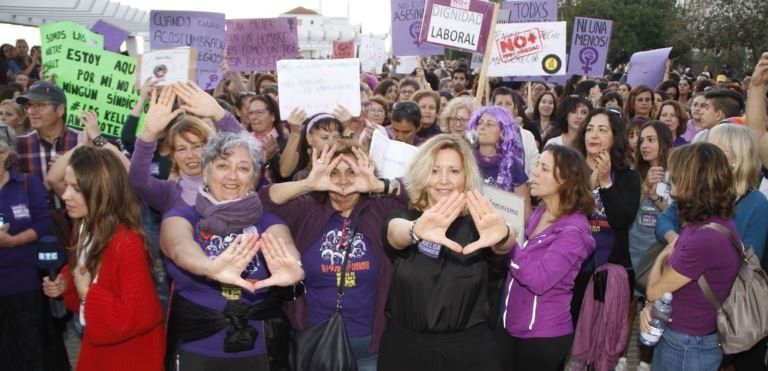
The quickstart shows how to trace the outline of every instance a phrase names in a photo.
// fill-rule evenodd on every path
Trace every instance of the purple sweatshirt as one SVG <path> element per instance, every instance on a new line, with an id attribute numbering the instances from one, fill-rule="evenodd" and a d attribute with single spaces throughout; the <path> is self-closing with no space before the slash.
<path id="1" fill-rule="evenodd" d="M 187 205 L 182 198 L 182 187 L 177 180 L 161 180 L 156 178 L 151 175 L 151 164 L 154 152 L 157 147 L 157 142 L 146 142 L 137 138 L 135 145 L 134 151 L 131 158 L 129 170 L 129 178 L 132 185 L 141 199 L 154 209 L 163 214 L 177 207 Z M 225 117 L 215 124 L 218 131 L 237 133 L 243 131 L 243 127 L 231 113 L 226 113 Z"/>
<path id="2" fill-rule="evenodd" d="M 543 206 L 534 211 L 525 230 L 527 239 L 523 246 L 515 245 L 510 253 L 509 272 L 505 285 L 505 309 L 503 314 L 504 326 L 511 336 L 522 338 L 548 338 L 566 335 L 574 332 L 570 311 L 570 306 L 574 281 L 580 270 L 582 263 L 594 250 L 596 245 L 586 214 L 576 213 L 563 216 L 535 236 L 531 236 L 545 210 Z"/>

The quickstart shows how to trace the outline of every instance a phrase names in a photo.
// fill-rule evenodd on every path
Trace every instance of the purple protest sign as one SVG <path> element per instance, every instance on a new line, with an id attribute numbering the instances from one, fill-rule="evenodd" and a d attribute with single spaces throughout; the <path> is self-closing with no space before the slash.
<path id="1" fill-rule="evenodd" d="M 283 59 L 295 59 L 299 53 L 297 26 L 297 20 L 293 17 L 282 17 L 278 18 L 226 20 L 227 57 L 230 70 L 235 71 L 264 71 L 275 70 L 277 61 Z"/>
<path id="2" fill-rule="evenodd" d="M 605 71 L 606 61 L 610 43 L 612 30 L 612 21 L 608 20 L 579 17 L 574 17 L 572 40 L 568 64 L 568 74 L 572 75 L 576 74 L 581 75 L 603 77 Z"/>
<path id="3" fill-rule="evenodd" d="M 185 46 L 194 47 L 197 51 L 197 65 L 196 82 L 203 90 L 210 90 L 216 88 L 222 77 L 220 66 L 223 56 L 225 45 L 225 17 L 224 13 L 152 10 L 150 14 L 149 26 L 150 34 L 150 45 L 151 49 L 171 48 Z"/>
<path id="4" fill-rule="evenodd" d="M 543 22 L 556 22 L 558 9 L 557 4 L 557 0 L 514 0 L 503 2 L 496 22 L 501 24 L 508 23 L 520 23 Z"/>
<path id="5" fill-rule="evenodd" d="M 427 0 L 419 39 L 420 41 L 466 51 L 484 53 L 493 15 L 494 4 L 479 0 Z"/>
<path id="6" fill-rule="evenodd" d="M 419 38 L 424 11 L 425 0 L 392 0 L 391 5 L 392 22 L 391 26 L 392 32 L 392 50 L 394 56 L 419 56 L 442 55 L 445 48 L 420 42 Z"/>
<path id="7" fill-rule="evenodd" d="M 90 31 L 100 34 L 104 37 L 104 49 L 109 51 L 118 52 L 120 51 L 120 47 L 129 35 L 129 32 L 102 20 L 98 20 L 90 29 Z"/>
<path id="8" fill-rule="evenodd" d="M 666 63 L 672 48 L 669 47 L 653 50 L 634 53 L 630 59 L 631 67 L 627 77 L 627 81 L 631 86 L 635 86 L 643 84 L 653 88 L 662 81 L 666 67 Z"/>

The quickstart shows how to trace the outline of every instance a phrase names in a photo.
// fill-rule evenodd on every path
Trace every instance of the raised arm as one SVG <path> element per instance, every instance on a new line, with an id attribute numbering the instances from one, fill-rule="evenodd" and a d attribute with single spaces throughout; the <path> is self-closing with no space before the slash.
<path id="1" fill-rule="evenodd" d="M 280 158 L 279 167 L 279 171 L 282 178 L 289 178 L 294 172 L 298 164 L 300 155 L 300 140 L 302 128 L 302 124 L 306 118 L 306 112 L 302 109 L 297 107 L 292 110 L 287 121 L 290 128 L 290 133 L 287 141 Z"/>
<path id="2" fill-rule="evenodd" d="M 759 148 L 760 158 L 764 167 L 768 166 L 768 134 L 766 131 L 766 103 L 765 99 L 766 85 L 768 82 L 768 52 L 763 52 L 754 70 L 747 94 L 746 109 L 746 120 L 747 124 L 756 134 L 759 141 Z"/>

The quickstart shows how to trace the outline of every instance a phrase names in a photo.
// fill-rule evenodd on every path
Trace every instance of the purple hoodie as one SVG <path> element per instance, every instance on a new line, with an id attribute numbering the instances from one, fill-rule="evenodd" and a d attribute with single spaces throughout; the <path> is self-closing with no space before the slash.
<path id="1" fill-rule="evenodd" d="M 563 216 L 535 236 L 531 235 L 545 211 L 545 207 L 539 207 L 532 215 L 526 228 L 527 241 L 521 246 L 515 245 L 509 255 L 510 261 L 508 266 L 509 272 L 505 285 L 505 309 L 503 314 L 504 326 L 511 336 L 522 338 L 545 338 L 563 336 L 574 332 L 570 311 L 570 306 L 574 281 L 581 268 L 582 263 L 594 250 L 596 246 L 586 214 L 576 213 Z"/>

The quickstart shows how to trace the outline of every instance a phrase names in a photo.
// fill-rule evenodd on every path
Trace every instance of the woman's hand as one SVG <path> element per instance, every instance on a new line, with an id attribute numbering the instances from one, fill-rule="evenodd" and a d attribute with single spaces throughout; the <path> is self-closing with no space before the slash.
<path id="1" fill-rule="evenodd" d="M 503 218 L 493 206 L 490 201 L 477 190 L 473 190 L 466 193 L 467 205 L 479 235 L 479 239 L 464 247 L 462 253 L 469 254 L 479 249 L 495 246 L 504 240 L 516 239 L 516 233 L 513 229 L 508 227 Z"/>
<path id="2" fill-rule="evenodd" d="M 643 185 L 644 190 L 647 196 L 652 198 L 657 195 L 656 188 L 657 183 L 663 180 L 665 172 L 663 167 L 658 166 L 656 167 L 651 167 L 648 171 L 647 175 Z"/>
<path id="3" fill-rule="evenodd" d="M 241 275 L 258 251 L 257 241 L 259 237 L 258 234 L 242 234 L 237 236 L 224 252 L 210 262 L 206 270 L 206 276 L 211 279 L 223 283 L 239 286 L 251 292 L 255 291 L 254 284 L 242 278 Z"/>
<path id="4" fill-rule="evenodd" d="M 414 234 L 421 239 L 440 244 L 458 253 L 462 253 L 462 246 L 456 242 L 446 237 L 447 230 L 454 220 L 457 218 L 464 208 L 466 203 L 466 197 L 464 193 L 453 192 L 450 196 L 444 197 L 422 214 L 416 222 L 413 228 Z"/>
<path id="5" fill-rule="evenodd" d="M 300 133 L 302 124 L 306 119 L 306 112 L 302 109 L 296 106 L 290 113 L 287 121 L 289 125 L 291 133 Z"/>
<path id="6" fill-rule="evenodd" d="M 336 148 L 336 144 L 329 148 L 326 144 L 319 155 L 313 147 L 312 152 L 312 168 L 309 174 L 304 180 L 312 191 L 327 191 L 342 194 L 344 190 L 333 183 L 330 177 L 332 172 L 339 163 L 343 160 L 343 156 L 337 156 L 334 160 L 333 158 Z"/>
<path id="7" fill-rule="evenodd" d="M 225 116 L 226 112 L 218 103 L 215 98 L 203 90 L 193 81 L 190 80 L 185 84 L 178 82 L 174 83 L 173 86 L 177 96 L 182 100 L 183 104 L 181 108 L 198 116 L 211 118 L 215 122 L 219 121 Z"/>
<path id="8" fill-rule="evenodd" d="M 11 247 L 15 246 L 14 242 L 13 241 L 13 237 L 8 233 L 10 226 L 10 224 L 5 224 L 1 226 L 0 227 L 0 248 L 7 247 Z"/>
<path id="9" fill-rule="evenodd" d="M 340 122 L 345 126 L 351 121 L 352 117 L 351 113 L 349 111 L 346 107 L 339 105 L 332 113 L 333 116 Z"/>
<path id="10" fill-rule="evenodd" d="M 139 88 L 140 95 L 139 100 L 141 101 L 145 101 L 150 97 L 150 93 L 154 90 L 158 82 L 151 77 L 148 77 L 145 81 Z"/>
<path id="11" fill-rule="evenodd" d="M 354 181 L 351 186 L 343 188 L 343 194 L 348 195 L 348 194 L 357 193 L 374 192 L 379 193 L 383 191 L 383 181 L 377 178 L 375 174 L 375 167 L 372 161 L 365 152 L 358 148 L 352 146 L 352 150 L 355 157 L 354 161 L 345 156 L 340 156 L 352 168 L 355 174 Z"/>
<path id="12" fill-rule="evenodd" d="M 610 154 L 605 150 L 593 156 L 595 164 L 595 168 L 592 174 L 591 178 L 593 187 L 601 186 L 611 184 L 610 171 L 611 173 L 611 161 Z"/>
<path id="13" fill-rule="evenodd" d="M 150 94 L 150 101 L 149 108 L 146 114 L 145 123 L 142 131 L 139 136 L 144 142 L 153 142 L 157 140 L 160 133 L 165 130 L 169 123 L 181 113 L 182 109 L 173 110 L 174 100 L 176 96 L 175 91 L 172 87 L 163 87 L 160 92 L 158 97 L 158 89 L 153 89 Z"/>
<path id="14" fill-rule="evenodd" d="M 71 270 L 76 290 L 79 298 L 84 299 L 93 281 L 90 272 L 86 268 L 82 266 L 78 266 Z"/>
<path id="15" fill-rule="evenodd" d="M 62 275 L 58 275 L 54 281 L 50 281 L 48 276 L 43 277 L 43 291 L 45 295 L 51 298 L 57 298 L 61 296 L 65 292 L 67 284 L 66 279 Z"/>
<path id="16" fill-rule="evenodd" d="M 278 154 L 279 150 L 279 146 L 277 140 L 271 135 L 266 135 L 262 140 L 263 152 L 265 161 L 267 162 L 271 160 Z"/>
<path id="17" fill-rule="evenodd" d="M 258 281 L 254 284 L 254 290 L 272 286 L 289 286 L 299 281 L 304 277 L 304 273 L 301 263 L 290 252 L 283 239 L 275 237 L 268 233 L 264 233 L 258 243 L 270 274 L 269 278 Z"/>
<path id="18" fill-rule="evenodd" d="M 87 144 L 91 144 L 91 141 L 95 138 L 102 134 L 101 133 L 98 123 L 98 116 L 96 112 L 92 110 L 88 110 L 86 111 L 81 111 L 79 115 L 80 122 L 83 124 L 86 135 L 88 139 Z"/>
<path id="19" fill-rule="evenodd" d="M 651 319 L 651 312 L 653 304 L 651 303 L 647 303 L 640 313 L 639 326 L 640 324 L 640 331 L 643 333 L 649 333 L 650 327 L 649 323 Z"/>

